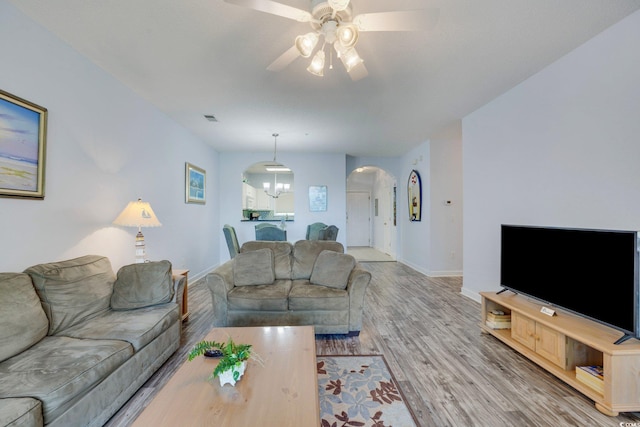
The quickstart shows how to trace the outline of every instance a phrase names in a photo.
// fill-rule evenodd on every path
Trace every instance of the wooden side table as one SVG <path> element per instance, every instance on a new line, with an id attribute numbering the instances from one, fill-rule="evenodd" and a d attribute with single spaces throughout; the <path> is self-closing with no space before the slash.
<path id="1" fill-rule="evenodd" d="M 175 279 L 179 276 L 185 276 L 185 281 L 183 294 L 182 307 L 182 321 L 186 320 L 190 314 L 188 310 L 188 277 L 189 269 L 173 269 L 172 273 Z"/>

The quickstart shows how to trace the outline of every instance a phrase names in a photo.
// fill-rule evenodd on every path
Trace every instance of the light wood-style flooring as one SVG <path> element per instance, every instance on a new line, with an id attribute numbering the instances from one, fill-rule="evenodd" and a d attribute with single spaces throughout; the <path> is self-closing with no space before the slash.
<path id="1" fill-rule="evenodd" d="M 600 426 L 607 427 L 640 425 L 640 413 L 628 413 L 610 418 L 597 411 L 590 400 L 492 337 L 479 332 L 480 305 L 460 294 L 462 277 L 429 278 L 402 264 L 394 262 L 371 262 L 362 264 L 372 272 L 373 280 L 367 291 L 363 330 L 359 337 L 316 336 L 317 354 L 328 355 L 361 354 L 383 354 L 422 427 L 454 426 L 507 427 L 522 426 L 585 427 Z M 211 327 L 211 302 L 205 284 L 201 281 L 189 286 L 189 303 L 191 315 L 184 325 L 181 347 L 165 364 L 109 422 L 108 427 L 127 427 L 184 360 L 191 346 L 203 337 Z"/>

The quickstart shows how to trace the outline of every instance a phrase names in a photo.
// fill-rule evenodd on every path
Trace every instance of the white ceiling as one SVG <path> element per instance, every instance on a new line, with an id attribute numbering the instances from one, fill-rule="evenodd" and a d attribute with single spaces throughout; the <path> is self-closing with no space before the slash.
<path id="1" fill-rule="evenodd" d="M 322 79 L 305 72 L 309 61 L 301 57 L 280 73 L 268 72 L 265 67 L 291 46 L 296 35 L 309 32 L 309 25 L 216 0 L 7 0 L 219 151 L 272 151 L 274 131 L 279 133 L 278 151 L 342 153 L 359 156 L 394 156 L 403 154 L 549 64 L 639 8 L 639 0 L 352 0 L 354 14 L 395 10 L 439 8 L 439 20 L 434 30 L 427 32 L 362 32 L 357 46 L 370 75 L 353 83 L 339 61 Z M 309 10 L 310 0 L 281 0 L 288 5 Z M 206 121 L 204 114 L 214 114 L 218 122 Z"/>

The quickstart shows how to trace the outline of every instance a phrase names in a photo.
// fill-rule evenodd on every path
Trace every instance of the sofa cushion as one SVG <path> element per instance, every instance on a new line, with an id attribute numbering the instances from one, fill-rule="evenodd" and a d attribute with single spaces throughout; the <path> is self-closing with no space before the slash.
<path id="1" fill-rule="evenodd" d="M 341 243 L 333 241 L 321 241 L 301 240 L 294 243 L 293 255 L 292 278 L 293 280 L 300 279 L 310 279 L 317 256 L 324 250 L 330 250 L 341 253 L 344 253 L 344 248 Z"/>
<path id="2" fill-rule="evenodd" d="M 0 363 L 0 398 L 15 397 L 32 397 L 42 402 L 44 423 L 49 423 L 67 410 L 79 396 L 84 395 L 131 357 L 133 353 L 131 345 L 123 341 L 107 340 L 83 340 L 60 336 L 48 336 L 20 354 Z"/>
<path id="3" fill-rule="evenodd" d="M 290 242 L 282 241 L 248 241 L 243 244 L 241 248 L 241 252 L 246 252 L 264 248 L 269 248 L 273 251 L 275 276 L 276 279 L 291 279 L 291 254 L 293 250 L 293 246 Z"/>
<path id="4" fill-rule="evenodd" d="M 49 335 L 58 334 L 68 327 L 81 322 L 109 309 L 115 276 L 108 258 L 94 255 L 89 255 L 65 261 L 36 265 L 28 268 L 25 272 L 30 275 L 45 312 L 49 320 Z"/>
<path id="5" fill-rule="evenodd" d="M 289 309 L 295 311 L 332 310 L 349 310 L 349 295 L 346 290 L 323 286 L 316 286 L 311 284 L 306 280 L 297 280 L 293 282 L 291 290 L 289 294 Z"/>
<path id="6" fill-rule="evenodd" d="M 268 285 L 246 286 L 235 287 L 227 294 L 228 306 L 228 310 L 272 311 L 286 311 L 288 306 L 288 297 L 292 284 L 290 280 L 276 280 L 273 284 Z"/>
<path id="7" fill-rule="evenodd" d="M 128 265 L 119 269 L 113 289 L 113 293 L 111 297 L 111 308 L 115 310 L 126 310 L 140 308 L 169 302 L 173 299 L 174 293 L 172 274 L 172 267 L 170 261 L 164 260 L 162 261 L 152 262 Z"/>
<path id="8" fill-rule="evenodd" d="M 49 323 L 32 283 L 31 279 L 27 274 L 19 273 L 0 273 L 0 330 L 0 361 L 5 360 L 23 351 L 38 342 L 47 334 Z"/>
<path id="9" fill-rule="evenodd" d="M 42 405 L 38 400 L 31 398 L 6 398 L 0 400 L 0 425 L 6 427 L 43 426 L 42 409 Z"/>
<path id="10" fill-rule="evenodd" d="M 127 341 L 132 345 L 136 352 L 144 347 L 178 321 L 180 314 L 179 306 L 173 302 L 168 304 L 158 305 L 133 310 L 119 311 L 108 311 L 97 316 L 89 321 L 75 325 L 65 330 L 65 336 L 84 339 L 109 339 Z"/>
<path id="11" fill-rule="evenodd" d="M 352 255 L 340 253 L 328 250 L 324 250 L 318 256 L 314 265 L 310 279 L 310 283 L 314 285 L 319 285 L 339 289 L 346 289 L 349 277 L 356 263 L 355 259 Z"/>
<path id="12" fill-rule="evenodd" d="M 242 252 L 235 257 L 233 263 L 234 286 L 244 286 L 267 285 L 272 284 L 275 280 L 273 251 L 269 248 L 263 248 L 257 250 Z"/>

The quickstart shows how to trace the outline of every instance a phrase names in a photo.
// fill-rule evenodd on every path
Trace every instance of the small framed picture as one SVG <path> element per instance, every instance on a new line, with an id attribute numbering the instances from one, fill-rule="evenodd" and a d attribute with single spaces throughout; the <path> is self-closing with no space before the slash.
<path id="1" fill-rule="evenodd" d="M 323 212 L 327 210 L 327 186 L 309 186 L 309 210 L 312 212 Z"/>
<path id="2" fill-rule="evenodd" d="M 206 204 L 206 172 L 205 170 L 187 162 L 185 165 L 185 202 L 189 203 Z"/>
<path id="3" fill-rule="evenodd" d="M 44 199 L 46 139 L 47 109 L 0 90 L 0 196 L 37 199 Z"/>

